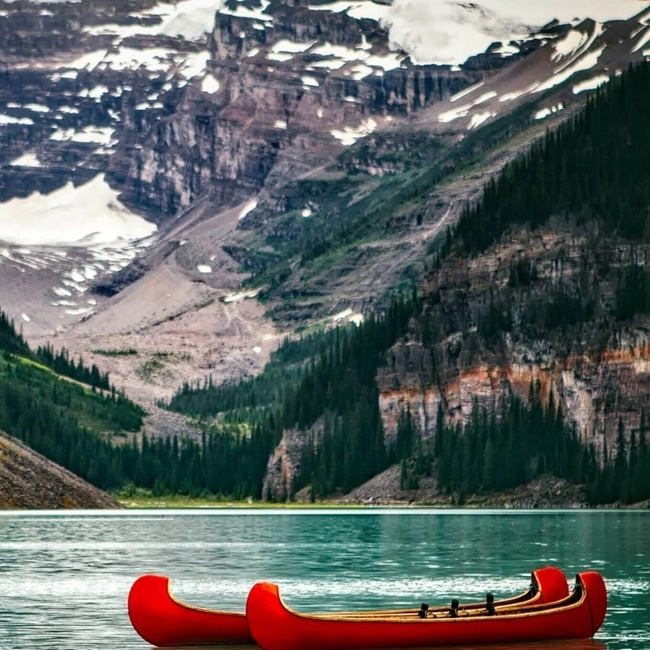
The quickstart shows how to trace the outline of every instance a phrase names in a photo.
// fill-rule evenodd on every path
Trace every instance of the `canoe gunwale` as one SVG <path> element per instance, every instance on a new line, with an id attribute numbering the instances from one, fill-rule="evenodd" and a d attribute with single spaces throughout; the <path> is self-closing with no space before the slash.
<path id="1" fill-rule="evenodd" d="M 545 571 L 553 570 L 564 577 L 563 573 L 555 567 L 544 567 L 531 571 L 531 581 L 535 585 L 517 595 L 499 600 L 494 602 L 495 608 L 502 608 L 531 607 L 537 605 L 544 604 L 545 592 L 544 588 L 545 582 L 539 575 Z M 330 613 L 318 612 L 318 615 L 328 616 L 336 616 L 346 619 L 363 618 L 398 617 L 418 614 L 419 608 L 411 608 L 409 609 L 377 610 L 359 610 L 348 612 L 334 612 Z M 480 602 L 468 603 L 460 606 L 458 611 L 471 611 L 485 608 L 487 604 L 484 600 Z M 435 606 L 428 609 L 429 614 L 444 612 L 448 611 L 449 606 Z"/>
<path id="2" fill-rule="evenodd" d="M 551 603 L 538 604 L 528 607 L 522 607 L 522 611 L 516 613 L 511 610 L 501 613 L 497 610 L 497 615 L 478 614 L 454 617 L 434 617 L 406 619 L 401 619 L 396 617 L 376 618 L 365 618 L 361 615 L 355 618 L 341 617 L 340 613 L 326 614 L 304 614 L 289 607 L 285 602 L 281 594 L 279 586 L 273 585 L 278 602 L 289 615 L 310 621 L 333 622 L 337 621 L 349 623 L 365 624 L 369 622 L 380 624 L 384 623 L 391 624 L 400 623 L 409 624 L 446 623 L 465 623 L 477 621 L 496 620 L 504 621 L 517 620 L 547 615 L 551 613 L 561 613 L 584 607 L 585 603 L 589 606 L 587 589 L 582 578 L 579 573 L 576 577 L 576 585 L 579 586 L 580 594 L 577 598 L 577 590 L 572 592 L 564 599 Z"/>

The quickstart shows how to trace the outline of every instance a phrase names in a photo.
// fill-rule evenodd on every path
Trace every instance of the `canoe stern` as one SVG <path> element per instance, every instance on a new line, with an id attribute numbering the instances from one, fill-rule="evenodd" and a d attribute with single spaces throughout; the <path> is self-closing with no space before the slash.
<path id="1" fill-rule="evenodd" d="M 606 615 L 608 601 L 607 600 L 607 592 L 604 580 L 600 574 L 594 571 L 581 573 L 580 577 L 587 593 L 587 600 L 590 614 L 592 630 L 592 636 L 595 635 L 602 625 Z"/>
<path id="2" fill-rule="evenodd" d="M 536 582 L 541 594 L 541 598 L 539 602 L 545 604 L 555 602 L 563 599 L 567 597 L 569 593 L 568 584 L 566 577 L 563 571 L 556 567 L 549 566 L 533 571 L 533 578 Z"/>
<path id="3" fill-rule="evenodd" d="M 136 632 L 146 641 L 156 646 L 195 645 L 207 644 L 216 645 L 251 645 L 253 641 L 248 629 L 246 618 L 243 613 L 225 612 L 190 606 L 177 600 L 171 593 L 169 578 L 163 576 L 145 575 L 137 579 L 131 588 L 128 599 L 128 611 L 131 622 Z"/>

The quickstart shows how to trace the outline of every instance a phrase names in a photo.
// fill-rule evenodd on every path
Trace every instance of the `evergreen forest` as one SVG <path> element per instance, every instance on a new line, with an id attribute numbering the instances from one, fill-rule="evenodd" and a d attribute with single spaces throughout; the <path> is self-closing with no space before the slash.
<path id="1" fill-rule="evenodd" d="M 597 221 L 608 232 L 632 241 L 647 241 L 650 198 L 650 161 L 646 155 L 650 141 L 650 126 L 647 117 L 650 112 L 650 63 L 645 62 L 632 67 L 600 88 L 588 98 L 586 107 L 576 116 L 549 133 L 532 147 L 530 151 L 508 164 L 499 177 L 488 182 L 481 201 L 465 210 L 455 231 L 464 251 L 470 254 L 480 253 L 497 241 L 510 226 L 524 223 L 536 228 L 546 223 L 551 216 L 576 217 L 580 222 Z"/>
<path id="2" fill-rule="evenodd" d="M 56 353 L 50 348 L 33 353 L 7 316 L 0 312 L 0 429 L 22 441 L 36 451 L 102 489 L 129 491 L 136 487 L 148 489 L 155 494 L 181 493 L 196 496 L 205 493 L 244 496 L 256 493 L 273 441 L 259 439 L 264 434 L 254 429 L 251 436 L 214 434 L 199 440 L 173 438 L 149 440 L 146 435 L 139 435 L 145 411 L 114 389 L 97 390 L 108 386 L 108 376 L 99 375 L 99 387 L 93 381 L 98 375 L 81 360 L 75 363 L 65 352 Z M 48 366 L 61 371 L 60 375 Z"/>

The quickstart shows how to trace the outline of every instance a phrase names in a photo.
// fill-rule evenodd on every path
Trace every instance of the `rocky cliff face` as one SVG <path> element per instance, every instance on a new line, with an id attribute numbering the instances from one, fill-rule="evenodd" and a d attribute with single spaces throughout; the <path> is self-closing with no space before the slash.
<path id="1" fill-rule="evenodd" d="M 425 437 L 434 434 L 439 407 L 448 421 L 466 422 L 475 402 L 489 409 L 512 392 L 527 401 L 531 385 L 539 381 L 543 400 L 552 393 L 556 404 L 560 404 L 568 422 L 574 423 L 582 439 L 602 451 L 605 441 L 613 449 L 620 419 L 628 434 L 639 429 L 642 411 L 650 410 L 650 353 L 646 318 L 639 318 L 630 326 L 617 325 L 612 314 L 618 281 L 633 259 L 646 266 L 650 253 L 647 247 L 610 243 L 594 233 L 589 234 L 558 225 L 533 233 L 521 231 L 473 260 L 452 260 L 444 269 L 430 275 L 424 286 L 429 305 L 424 323 L 414 324 L 410 339 L 395 346 L 387 356 L 387 365 L 379 372 L 380 405 L 388 437 L 395 435 L 399 411 L 409 407 Z M 580 296 L 583 304 L 591 304 L 592 315 L 585 322 L 553 327 L 548 320 L 538 329 L 548 308 L 561 296 Z M 492 337 L 477 325 L 488 317 L 488 309 L 504 310 L 509 309 L 514 326 L 507 332 Z M 430 326 L 439 330 L 438 342 L 423 344 Z M 515 269 L 526 267 L 525 286 L 517 286 Z M 564 308 L 576 310 L 576 304 Z"/>
<path id="2" fill-rule="evenodd" d="M 293 497 L 295 481 L 300 469 L 302 451 L 308 437 L 302 432 L 295 430 L 288 430 L 283 433 L 282 439 L 270 457 L 267 466 L 266 475 L 263 487 L 262 500 L 271 500 L 277 502 L 285 502 Z"/>
<path id="3" fill-rule="evenodd" d="M 345 146 L 383 126 L 406 119 L 417 110 L 433 104 L 482 79 L 488 69 L 507 61 L 494 54 L 484 66 L 464 70 L 443 66 L 414 66 L 403 53 L 388 51 L 388 34 L 374 19 L 351 17 L 348 12 L 327 10 L 327 4 L 311 8 L 302 3 L 277 2 L 229 3 L 218 12 L 208 43 L 207 74 L 200 88 L 187 89 L 171 115 L 163 120 L 138 112 L 134 105 L 125 107 L 122 138 L 111 164 L 110 178 L 122 188 L 124 201 L 169 216 L 184 208 L 203 193 L 208 193 L 216 207 L 240 202 L 265 188 L 279 186 L 331 161 Z"/>
<path id="4" fill-rule="evenodd" d="M 123 101 L 139 102 L 163 84 L 164 74 L 151 74 L 146 68 L 136 64 L 135 59 L 147 58 L 146 41 L 133 36 L 120 39 L 119 32 L 150 30 L 160 23 L 160 16 L 141 14 L 153 3 L 136 0 L 135 2 L 101 3 L 90 2 L 68 3 L 0 2 L 0 52 L 3 62 L 0 72 L 0 141 L 0 202 L 37 192 L 48 193 L 70 181 L 79 186 L 107 169 L 109 158 L 119 138 L 122 105 Z"/>

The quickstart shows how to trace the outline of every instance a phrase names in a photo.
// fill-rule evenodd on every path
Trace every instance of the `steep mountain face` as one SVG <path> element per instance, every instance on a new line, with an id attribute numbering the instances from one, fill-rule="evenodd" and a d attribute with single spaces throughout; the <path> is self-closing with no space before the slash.
<path id="1" fill-rule="evenodd" d="M 388 50 L 388 33 L 376 21 L 389 7 L 366 1 L 350 12 L 327 10 L 327 5 L 275 2 L 228 4 L 217 13 L 208 44 L 207 74 L 200 89 L 187 92 L 170 117 L 162 121 L 138 114 L 134 106 L 126 110 L 122 140 L 111 165 L 110 178 L 123 189 L 122 198 L 130 204 L 147 207 L 155 214 L 170 216 L 187 207 L 202 193 L 209 193 L 213 206 L 233 205 L 257 194 L 261 189 L 278 187 L 334 160 L 342 148 L 376 129 L 402 121 L 419 109 L 429 106 L 482 78 L 488 68 L 505 63 L 501 56 L 488 56 L 479 69 L 451 70 L 449 66 L 414 66 L 403 53 Z"/>
<path id="2" fill-rule="evenodd" d="M 350 308 L 352 314 L 372 309 L 387 287 L 417 279 L 427 250 L 446 227 L 452 225 L 467 203 L 477 199 L 483 186 L 510 158 L 523 152 L 547 128 L 553 128 L 576 112 L 591 91 L 634 62 L 643 61 L 650 32 L 644 12 L 633 18 L 604 24 L 593 20 L 577 21 L 572 25 L 546 27 L 525 56 L 518 54 L 504 69 L 491 71 L 483 80 L 439 102 L 410 114 L 409 123 L 376 130 L 341 154 L 337 164 L 282 186 L 268 184 L 257 200 L 255 208 L 243 216 L 228 252 L 247 269 L 257 275 L 255 284 L 262 287 L 274 317 L 291 328 L 317 317 L 330 318 Z"/>
<path id="3" fill-rule="evenodd" d="M 0 238 L 5 242 L 0 261 L 6 281 L 0 289 L 0 305 L 41 343 L 55 333 L 73 351 L 89 355 L 92 350 L 137 349 L 144 355 L 120 359 L 93 357 L 130 388 L 157 398 L 182 382 L 218 370 L 215 380 L 259 371 L 275 339 L 273 327 L 263 324 L 263 308 L 246 307 L 231 328 L 233 305 L 223 309 L 216 301 L 234 295 L 244 276 L 280 257 L 288 260 L 282 242 L 298 240 L 302 224 L 266 225 L 269 205 L 276 216 L 285 202 L 278 194 L 287 183 L 332 163 L 337 155 L 371 132 L 407 122 L 412 115 L 535 50 L 544 38 L 525 38 L 520 47 L 475 54 L 465 65 L 415 65 L 402 50 L 391 49 L 391 36 L 380 21 L 396 9 L 387 3 L 249 2 L 105 3 L 84 1 L 79 3 L 4 2 L 0 6 L 0 49 L 3 58 L 0 112 Z M 225 324 L 208 343 L 195 339 L 200 323 L 213 318 Z M 150 374 L 149 367 L 160 366 L 160 353 L 192 359 Z M 336 314 L 348 309 L 337 295 L 317 310 Z M 383 281 L 370 283 L 364 293 L 384 292 L 395 277 L 394 269 Z M 191 349 L 177 352 L 178 331 Z M 406 153 L 410 136 L 392 141 Z M 317 316 L 316 310 L 299 309 L 299 318 Z M 312 222 L 321 227 L 329 219 L 326 211 Z M 224 213 L 224 207 L 242 201 L 240 209 Z M 268 243 L 279 232 L 278 247 Z M 159 331 L 166 323 L 173 336 Z M 132 296 L 122 293 L 133 283 Z M 249 323 L 261 336 L 251 336 Z"/>
<path id="4" fill-rule="evenodd" d="M 447 333 L 439 343 L 431 345 L 424 330 L 416 328 L 409 339 L 396 345 L 387 356 L 387 365 L 379 372 L 380 406 L 388 439 L 395 437 L 400 412 L 409 408 L 425 438 L 434 434 L 439 407 L 449 422 L 467 422 L 476 404 L 491 410 L 511 393 L 528 401 L 531 386 L 540 381 L 542 398 L 547 401 L 551 392 L 569 424 L 574 424 L 582 440 L 602 454 L 605 443 L 613 450 L 620 422 L 628 433 L 640 430 L 642 411 L 650 412 L 650 357 L 645 318 L 614 332 L 610 319 L 592 314 L 581 328 L 570 320 L 583 318 L 574 295 L 584 292 L 595 305 L 609 309 L 616 304 L 616 292 L 621 289 L 614 275 L 632 264 L 633 256 L 644 265 L 650 252 L 645 245 L 631 249 L 629 244 L 612 245 L 604 238 L 559 225 L 536 232 L 521 229 L 484 254 L 468 261 L 458 260 L 426 279 L 425 294 L 434 297 L 427 321 Z M 507 302 L 511 312 L 529 320 L 536 310 L 540 324 L 532 329 L 521 323 L 501 333 L 498 327 L 486 336 L 485 323 L 491 306 L 501 314 Z M 517 287 L 513 269 L 531 270 L 531 274 Z M 555 316 L 558 326 L 548 324 Z M 549 307 L 558 312 L 552 318 Z"/>
<path id="5" fill-rule="evenodd" d="M 466 422 L 475 402 L 491 410 L 511 393 L 525 399 L 538 382 L 542 401 L 552 397 L 569 424 L 606 459 L 605 449 L 622 446 L 618 439 L 626 431 L 631 442 L 644 427 L 649 404 L 647 271 L 649 256 L 647 237 L 647 203 L 650 196 L 650 170 L 641 153 L 649 136 L 644 117 L 650 105 L 648 86 L 650 71 L 647 62 L 629 70 L 594 99 L 578 117 L 537 143 L 530 153 L 508 167 L 500 178 L 487 186 L 479 203 L 465 211 L 443 257 L 426 276 L 424 287 L 427 305 L 410 341 L 396 346 L 380 378 L 382 405 L 389 431 L 396 430 L 395 406 L 408 404 L 426 435 L 432 432 L 439 411 L 452 421 Z"/>

